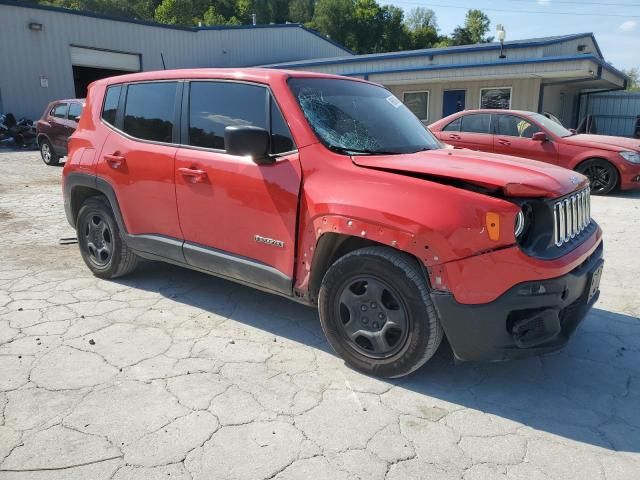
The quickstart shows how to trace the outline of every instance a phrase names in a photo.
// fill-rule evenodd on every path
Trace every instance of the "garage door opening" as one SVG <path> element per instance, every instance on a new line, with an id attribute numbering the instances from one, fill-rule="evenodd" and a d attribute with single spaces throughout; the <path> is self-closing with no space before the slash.
<path id="1" fill-rule="evenodd" d="M 76 98 L 85 98 L 88 85 L 94 81 L 111 76 L 140 71 L 140 55 L 85 47 L 71 46 L 70 50 L 73 73 L 75 92 Z"/>
<path id="2" fill-rule="evenodd" d="M 73 66 L 73 73 L 75 92 L 75 98 L 85 98 L 86 96 L 88 84 L 100 79 L 132 72 L 127 71 L 110 69 L 104 69 L 89 67 L 77 66 Z"/>

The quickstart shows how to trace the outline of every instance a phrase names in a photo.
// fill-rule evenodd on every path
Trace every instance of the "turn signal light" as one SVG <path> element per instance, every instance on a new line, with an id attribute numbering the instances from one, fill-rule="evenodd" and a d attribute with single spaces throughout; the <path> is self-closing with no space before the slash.
<path id="1" fill-rule="evenodd" d="M 499 214 L 492 212 L 488 212 L 486 215 L 486 224 L 488 235 L 491 240 L 495 241 L 499 240 L 500 236 L 500 219 Z"/>

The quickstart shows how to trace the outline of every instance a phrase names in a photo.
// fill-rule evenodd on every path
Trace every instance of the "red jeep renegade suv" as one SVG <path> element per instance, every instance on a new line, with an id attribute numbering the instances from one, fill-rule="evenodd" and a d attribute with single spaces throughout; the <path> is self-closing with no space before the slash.
<path id="1" fill-rule="evenodd" d="M 220 276 L 319 307 L 321 324 L 331 345 L 351 366 L 385 378 L 406 375 L 428 361 L 445 335 L 460 360 L 497 360 L 551 351 L 563 346 L 597 298 L 603 262 L 601 230 L 590 216 L 588 179 L 572 171 L 535 161 L 444 147 L 399 100 L 381 86 L 358 80 L 312 73 L 259 69 L 203 69 L 139 73 L 93 82 L 78 128 L 70 140 L 70 154 L 64 169 L 65 207 L 69 222 L 76 228 L 82 258 L 97 277 L 112 278 L 131 273 L 140 258 L 160 260 Z"/>

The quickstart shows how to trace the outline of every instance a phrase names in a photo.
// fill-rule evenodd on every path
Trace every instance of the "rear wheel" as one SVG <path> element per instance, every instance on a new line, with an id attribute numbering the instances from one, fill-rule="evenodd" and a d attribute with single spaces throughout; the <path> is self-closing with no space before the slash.
<path id="1" fill-rule="evenodd" d="M 319 294 L 319 310 L 322 327 L 329 342 L 334 349 L 349 365 L 365 373 L 390 378 L 404 376 L 416 370 L 434 355 L 442 339 L 443 332 L 430 296 L 426 280 L 415 260 L 408 255 L 385 247 L 370 247 L 354 251 L 341 258 L 332 265 L 324 277 Z"/>
<path id="2" fill-rule="evenodd" d="M 109 204 L 104 197 L 90 197 L 82 206 L 79 212 L 76 224 L 77 237 L 82 257 L 89 269 L 98 277 L 109 279 L 123 276 L 134 270 L 138 263 L 139 257 L 129 249 L 123 240 Z"/>
<path id="3" fill-rule="evenodd" d="M 50 143 L 47 139 L 40 140 L 40 149 L 41 157 L 44 163 L 50 166 L 58 165 L 60 158 L 56 153 Z"/>
<path id="4" fill-rule="evenodd" d="M 616 186 L 618 182 L 619 176 L 617 169 L 612 164 L 605 160 L 601 159 L 592 159 L 584 162 L 578 166 L 576 170 L 589 178 L 591 193 L 598 195 L 605 195 L 611 192 Z"/>

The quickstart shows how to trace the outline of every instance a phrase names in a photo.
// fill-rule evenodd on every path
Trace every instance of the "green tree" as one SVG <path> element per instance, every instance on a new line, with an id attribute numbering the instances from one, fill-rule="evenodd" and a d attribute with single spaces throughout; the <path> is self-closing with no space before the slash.
<path id="1" fill-rule="evenodd" d="M 350 32 L 353 23 L 354 5 L 353 0 L 317 0 L 312 21 L 310 25 L 323 34 L 328 36 L 335 41 L 352 48 L 354 47 L 353 36 Z"/>
<path id="2" fill-rule="evenodd" d="M 227 23 L 227 19 L 222 15 L 218 13 L 215 7 L 212 4 L 204 13 L 202 19 L 202 23 L 207 26 L 216 25 L 222 25 Z"/>
<path id="3" fill-rule="evenodd" d="M 156 21 L 167 24 L 188 26 L 193 25 L 193 6 L 191 0 L 162 0 L 162 3 L 156 8 L 154 17 Z"/>
<path id="4" fill-rule="evenodd" d="M 422 7 L 418 7 L 411 10 L 405 21 L 407 27 L 411 38 L 412 48 L 420 49 L 423 48 L 430 48 L 436 45 L 440 39 L 438 32 L 438 28 L 435 11 Z"/>
<path id="5" fill-rule="evenodd" d="M 390 5 L 385 5 L 382 9 L 382 17 L 383 33 L 381 46 L 378 49 L 379 52 L 385 52 L 408 49 L 412 48 L 409 33 L 404 22 L 404 13 L 402 9 L 398 7 Z"/>
<path id="6" fill-rule="evenodd" d="M 490 29 L 490 20 L 488 16 L 480 10 L 474 9 L 470 9 L 466 15 L 464 26 L 459 26 L 455 28 L 452 37 L 452 45 L 464 45 L 480 43 L 485 43 L 493 41 L 493 37 L 486 37 L 486 35 Z"/>
<path id="7" fill-rule="evenodd" d="M 627 90 L 632 91 L 640 91 L 640 69 L 633 67 L 635 68 L 624 69 L 622 70 L 629 78 L 627 85 Z"/>
<path id="8" fill-rule="evenodd" d="M 311 21 L 313 17 L 315 4 L 315 0 L 291 0 L 289 3 L 289 19 L 294 22 L 301 23 L 306 23 Z"/>
<path id="9" fill-rule="evenodd" d="M 375 0 L 355 0 L 353 7 L 352 24 L 348 27 L 352 35 L 352 43 L 351 48 L 360 53 L 370 53 L 380 51 L 384 27 L 382 20 L 383 11 Z"/>

